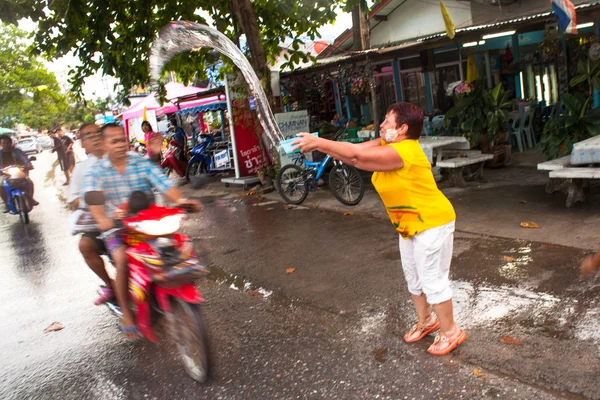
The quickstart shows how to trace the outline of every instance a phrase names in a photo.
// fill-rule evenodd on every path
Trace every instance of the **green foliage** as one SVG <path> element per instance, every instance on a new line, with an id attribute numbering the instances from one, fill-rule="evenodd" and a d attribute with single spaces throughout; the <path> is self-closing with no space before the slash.
<path id="1" fill-rule="evenodd" d="M 232 0 L 162 0 L 154 1 L 134 0 L 123 2 L 101 0 L 53 1 L 48 4 L 49 13 L 40 12 L 39 0 L 3 0 L 1 18 L 13 23 L 21 18 L 31 18 L 39 23 L 34 52 L 55 59 L 73 51 L 81 63 L 72 71 L 70 82 L 74 93 L 79 94 L 85 78 L 101 70 L 106 74 L 118 78 L 125 94 L 135 87 L 144 87 L 149 83 L 148 63 L 151 42 L 161 27 L 174 20 L 183 20 L 206 23 L 196 10 L 203 10 L 211 14 L 218 29 L 236 42 L 241 33 L 232 11 Z M 281 52 L 280 44 L 291 37 L 290 58 L 287 67 L 292 68 L 294 63 L 311 58 L 298 46 L 305 40 L 313 40 L 319 37 L 318 28 L 334 20 L 337 1 L 316 0 L 308 2 L 291 0 L 276 1 L 266 0 L 253 0 L 252 4 L 257 16 L 258 33 L 268 62 L 274 62 Z M 173 58 L 164 70 L 175 72 L 180 79 L 186 82 L 195 78 L 204 79 L 206 65 L 212 62 L 206 50 L 184 53 Z"/>
<path id="2" fill-rule="evenodd" d="M 587 83 L 587 87 L 589 91 L 589 95 L 593 94 L 592 93 L 592 87 L 600 91 L 600 60 L 596 61 L 592 61 L 589 59 L 585 60 L 579 60 L 577 71 L 578 75 L 572 78 L 570 82 L 570 86 L 574 87 L 582 83 Z"/>
<path id="3" fill-rule="evenodd" d="M 481 81 L 478 80 L 473 83 L 473 90 L 468 95 L 462 96 L 455 96 L 454 101 L 454 105 L 445 115 L 445 122 L 447 126 L 451 120 L 456 121 L 459 132 L 469 139 L 472 145 L 478 144 L 482 133 L 486 132 L 488 125 L 488 121 L 487 117 L 490 107 L 486 102 L 484 96 L 485 91 Z"/>
<path id="4" fill-rule="evenodd" d="M 488 108 L 487 119 L 487 132 L 490 134 L 495 135 L 503 131 L 508 121 L 508 111 L 513 107 L 514 102 L 508 99 L 509 93 L 504 90 L 500 82 L 491 92 L 485 92 L 483 95 L 485 103 Z"/>
<path id="5" fill-rule="evenodd" d="M 0 24 L 0 125 L 11 127 L 18 123 L 22 123 L 34 129 L 47 129 L 61 124 L 68 107 L 65 96 L 60 93 L 60 88 L 54 75 L 46 70 L 40 61 L 27 52 L 27 33 L 11 25 Z"/>
<path id="6" fill-rule="evenodd" d="M 591 97 L 586 98 L 580 93 L 573 94 L 563 93 L 561 96 L 561 101 L 566 107 L 569 112 L 565 115 L 557 115 L 552 118 L 545 124 L 542 137 L 537 146 L 538 150 L 546 154 L 548 159 L 552 159 L 564 156 L 570 154 L 572 150 L 573 144 L 593 136 L 600 134 L 600 108 L 588 109 L 592 99 Z"/>

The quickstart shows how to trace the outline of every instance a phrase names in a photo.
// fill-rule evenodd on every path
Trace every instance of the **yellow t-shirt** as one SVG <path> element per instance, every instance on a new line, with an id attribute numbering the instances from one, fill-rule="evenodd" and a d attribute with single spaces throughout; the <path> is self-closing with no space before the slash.
<path id="1" fill-rule="evenodd" d="M 406 239 L 431 228 L 442 226 L 455 220 L 456 215 L 452 204 L 438 188 L 433 176 L 430 163 L 417 140 L 407 139 L 398 143 L 386 144 L 382 141 L 383 145 L 391 146 L 396 150 L 402 159 L 404 164 L 403 168 L 391 171 L 381 172 L 375 172 L 372 176 L 372 183 L 383 201 L 391 221 L 399 234 Z"/>

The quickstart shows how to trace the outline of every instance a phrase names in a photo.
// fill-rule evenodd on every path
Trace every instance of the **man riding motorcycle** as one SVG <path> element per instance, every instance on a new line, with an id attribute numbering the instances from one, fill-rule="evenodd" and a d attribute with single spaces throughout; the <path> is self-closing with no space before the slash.
<path id="1" fill-rule="evenodd" d="M 25 153 L 19 149 L 13 146 L 13 142 L 10 136 L 4 134 L 0 136 L 0 142 L 2 149 L 0 152 L 0 169 L 13 165 L 23 166 L 28 171 L 34 168 Z M 4 209 L 4 213 L 10 212 L 7 203 L 7 193 L 2 188 L 2 184 L 5 178 L 6 177 L 0 176 L 0 196 L 4 202 L 5 207 Z M 32 181 L 28 179 L 29 186 L 28 193 L 30 197 L 31 204 L 35 206 L 39 204 L 33 197 L 34 189 L 34 185 Z"/>
<path id="2" fill-rule="evenodd" d="M 181 193 L 163 173 L 156 164 L 134 153 L 127 151 L 128 143 L 123 128 L 117 124 L 110 123 L 103 126 L 101 130 L 107 155 L 101 160 L 85 175 L 83 192 L 86 199 L 100 199 L 96 202 L 88 202 L 90 211 L 101 231 L 105 232 L 115 228 L 114 219 L 123 218 L 122 214 L 116 212 L 121 205 L 129 201 L 131 194 L 138 191 L 143 192 L 150 198 L 154 189 L 159 191 L 169 200 L 173 202 L 178 206 L 187 206 L 196 210 L 200 210 L 200 204 L 196 201 L 183 199 Z M 121 329 L 128 339 L 137 339 L 141 336 L 129 304 L 128 285 L 128 273 L 126 251 L 126 246 L 119 234 L 115 234 L 105 238 L 105 244 L 112 257 L 117 273 L 114 289 L 116 293 L 117 300 L 123 314 Z"/>

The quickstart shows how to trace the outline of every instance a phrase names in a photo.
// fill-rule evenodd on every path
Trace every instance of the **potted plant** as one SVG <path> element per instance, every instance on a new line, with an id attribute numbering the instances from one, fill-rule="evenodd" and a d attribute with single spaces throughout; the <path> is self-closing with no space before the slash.
<path id="1" fill-rule="evenodd" d="M 581 141 L 593 136 L 600 134 L 600 108 L 588 109 L 593 97 L 585 98 L 582 93 L 570 94 L 564 92 L 561 96 L 561 101 L 566 107 L 568 111 L 568 115 L 556 115 L 548 120 L 544 128 L 542 136 L 536 148 L 545 154 L 549 160 L 571 154 L 573 144 Z"/>
<path id="2" fill-rule="evenodd" d="M 472 148 L 479 146 L 486 151 L 489 142 L 487 136 L 487 116 L 489 108 L 484 99 L 484 91 L 480 80 L 476 80 L 473 84 L 466 82 L 461 82 L 455 89 L 454 106 L 445 114 L 445 123 L 447 127 L 452 119 L 457 123 L 455 125 L 460 133 L 468 139 Z"/>
<path id="3" fill-rule="evenodd" d="M 508 99 L 509 93 L 505 91 L 500 82 L 492 91 L 483 93 L 484 100 L 488 109 L 487 116 L 487 133 L 490 140 L 487 153 L 493 154 L 494 158 L 487 162 L 487 166 L 493 168 L 509 165 L 511 158 L 511 147 L 509 143 L 509 132 L 505 129 L 508 122 L 508 112 L 513 106 L 514 102 Z"/>

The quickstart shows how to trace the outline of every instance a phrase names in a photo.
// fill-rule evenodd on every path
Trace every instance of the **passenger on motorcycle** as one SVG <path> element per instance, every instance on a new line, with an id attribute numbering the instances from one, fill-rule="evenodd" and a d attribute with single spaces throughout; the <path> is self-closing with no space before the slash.
<path id="1" fill-rule="evenodd" d="M 100 233 L 97 228 L 89 210 L 84 202 L 83 194 L 84 177 L 103 157 L 105 153 L 100 127 L 94 123 L 86 123 L 81 126 L 79 131 L 82 146 L 87 154 L 87 158 L 76 165 L 71 178 L 68 201 L 74 211 L 72 234 L 82 234 L 79 244 L 79 249 L 87 265 L 104 283 L 101 289 L 99 297 L 95 300 L 94 304 L 98 305 L 106 303 L 114 298 L 114 283 L 108 276 L 102 256 L 106 251 L 103 241 L 97 238 Z"/>
<path id="2" fill-rule="evenodd" d="M 163 173 L 156 164 L 134 153 L 127 151 L 128 143 L 123 128 L 117 124 L 109 123 L 102 127 L 102 133 L 107 156 L 101 160 L 85 175 L 83 192 L 87 198 L 95 198 L 99 201 L 88 201 L 89 208 L 101 232 L 107 232 L 114 228 L 115 211 L 123 204 L 129 201 L 131 194 L 138 191 L 145 193 L 149 198 L 153 197 L 152 189 L 156 189 L 177 206 L 187 206 L 195 210 L 201 209 L 198 201 L 183 199 L 181 193 Z M 126 253 L 126 246 L 119 233 L 107 235 L 104 242 L 111 255 L 117 271 L 115 288 L 117 300 L 123 314 L 121 329 L 127 338 L 136 339 L 140 336 L 129 302 L 128 287 L 128 273 Z"/>
<path id="3" fill-rule="evenodd" d="M 0 137 L 0 144 L 2 148 L 0 152 L 0 169 L 13 165 L 22 166 L 28 171 L 34 168 L 25 153 L 19 149 L 13 146 L 13 142 L 11 137 L 3 133 Z M 4 202 L 4 213 L 8 213 L 9 211 L 7 203 L 7 194 L 3 188 L 5 176 L 0 176 L 0 196 Z M 32 181 L 28 179 L 29 184 L 29 188 L 28 192 L 32 205 L 35 206 L 39 204 L 33 197 L 34 191 L 34 185 Z"/>

